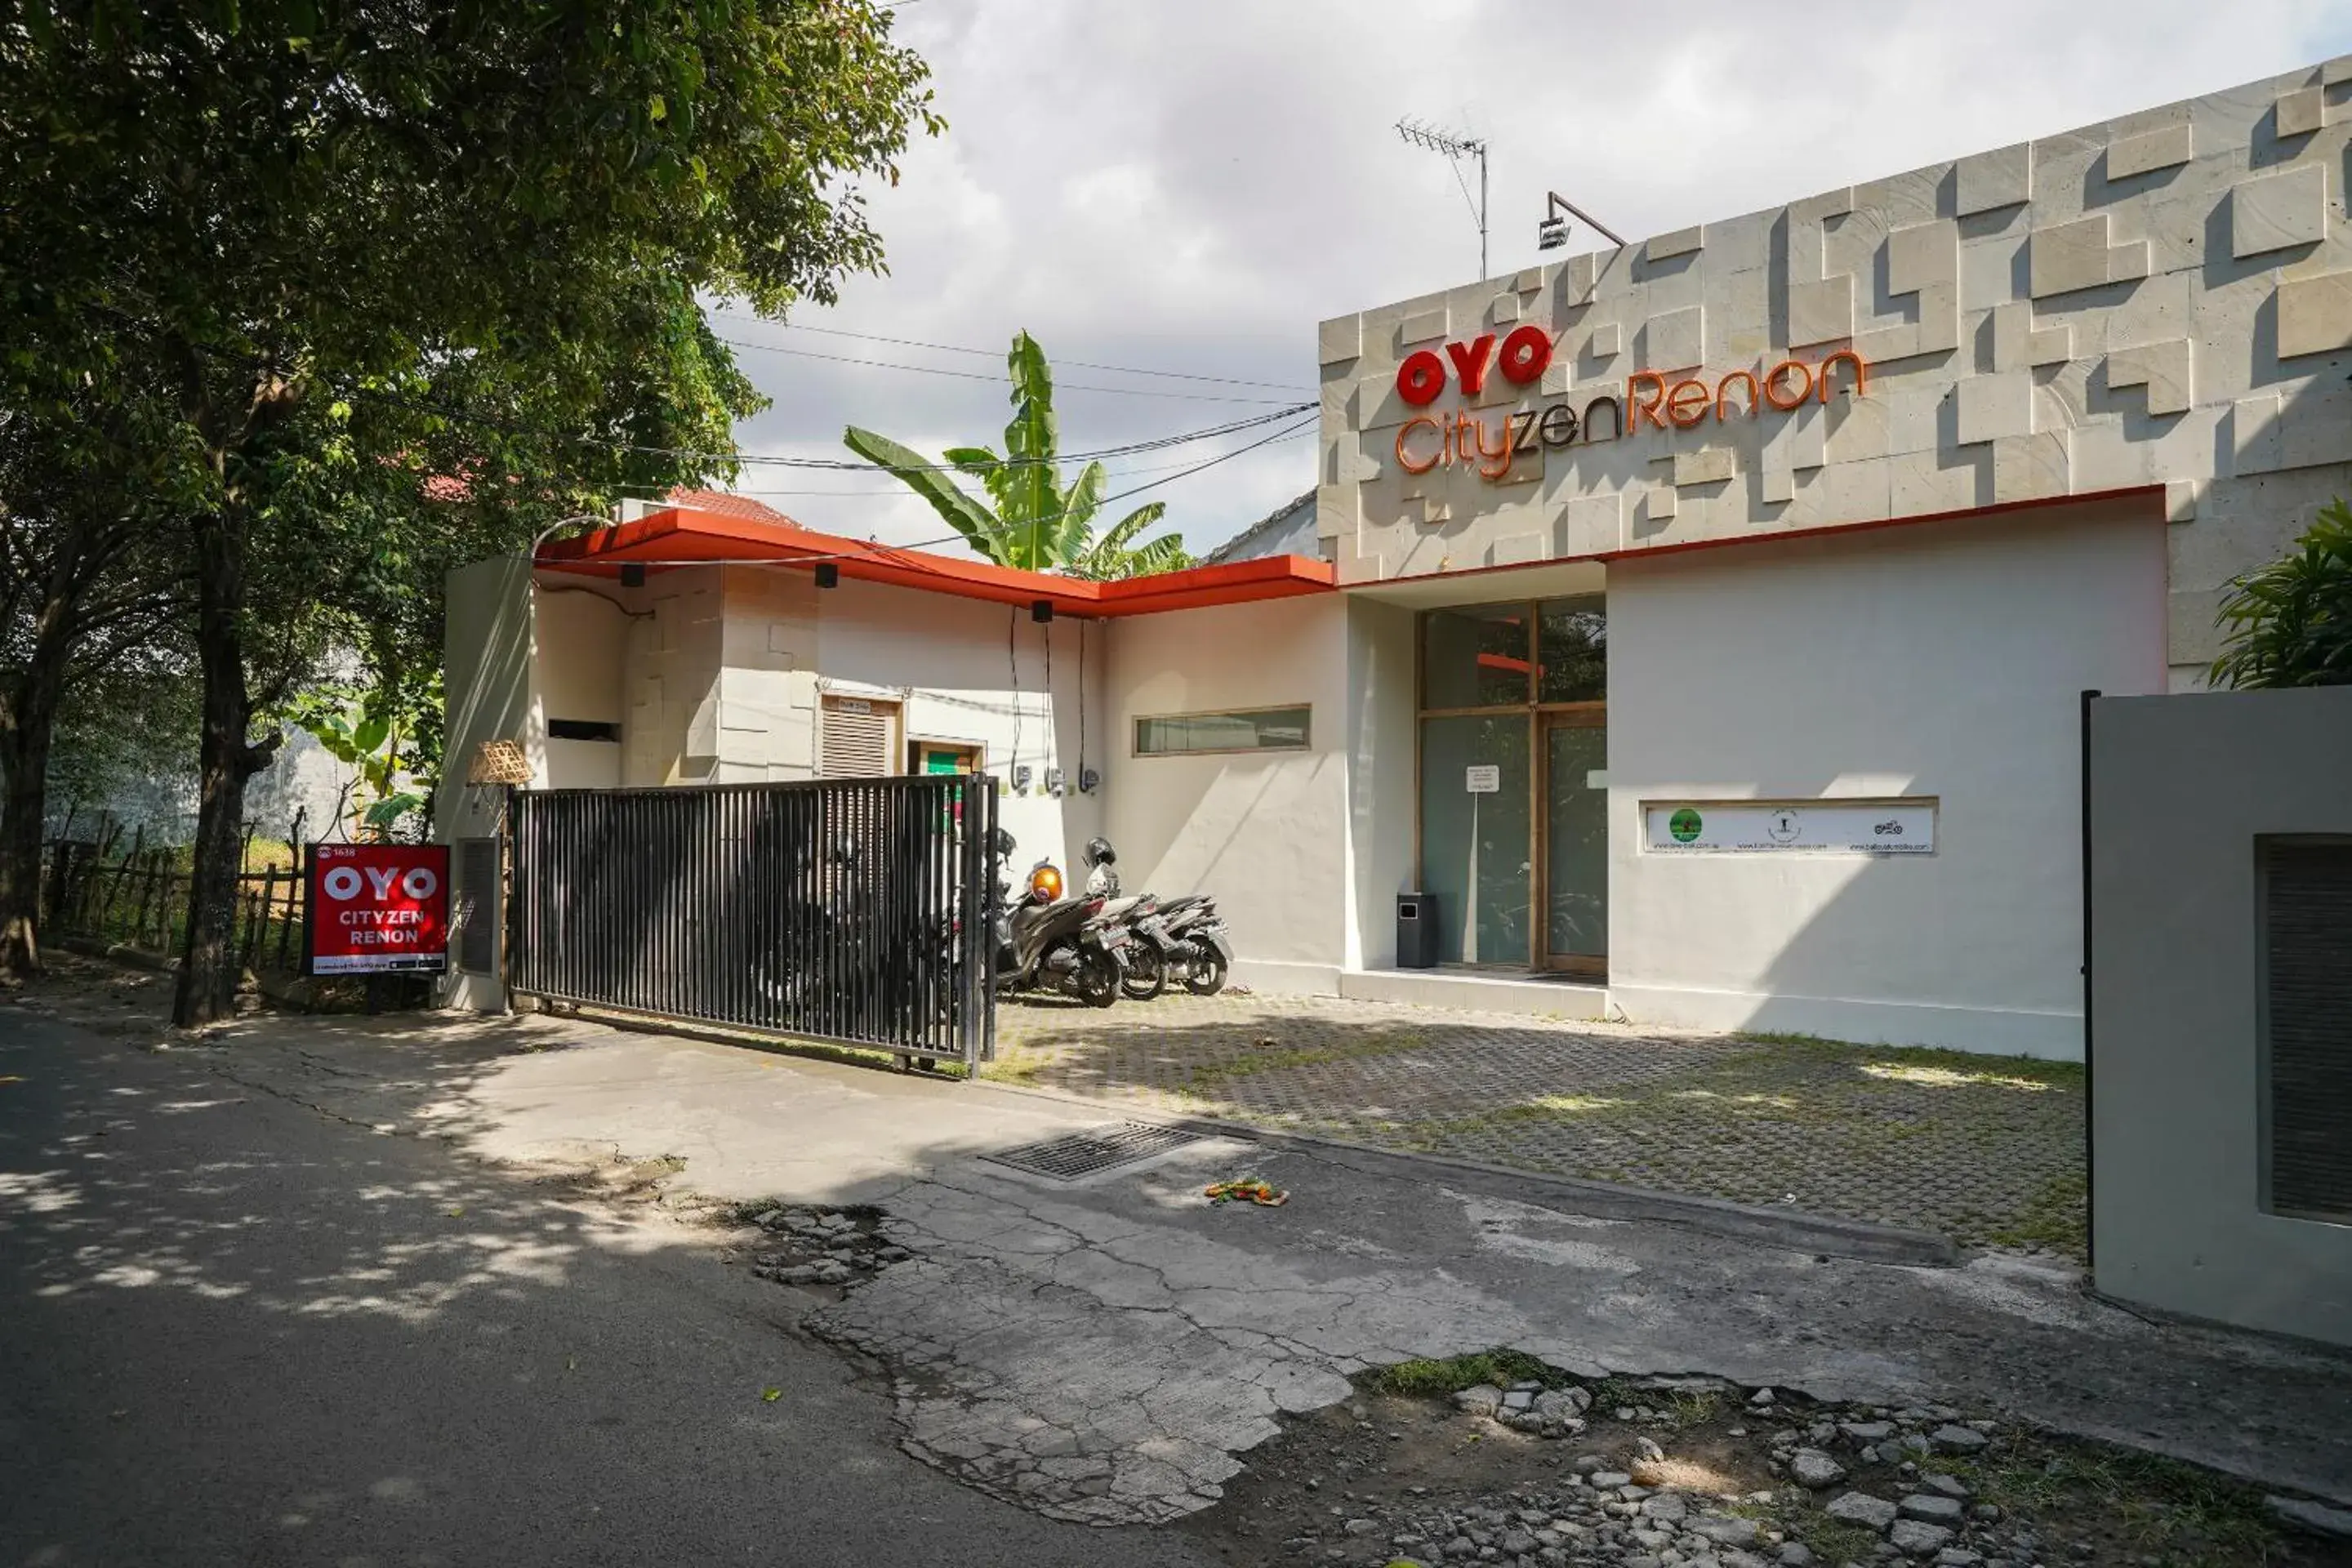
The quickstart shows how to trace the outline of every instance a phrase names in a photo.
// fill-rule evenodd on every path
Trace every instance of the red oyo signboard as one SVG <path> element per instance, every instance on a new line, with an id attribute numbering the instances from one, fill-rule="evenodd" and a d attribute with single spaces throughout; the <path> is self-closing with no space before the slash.
<path id="1" fill-rule="evenodd" d="M 449 855 L 446 845 L 320 844 L 312 847 L 306 889 L 310 971 L 318 974 L 382 972 L 442 972 L 447 968 Z"/>

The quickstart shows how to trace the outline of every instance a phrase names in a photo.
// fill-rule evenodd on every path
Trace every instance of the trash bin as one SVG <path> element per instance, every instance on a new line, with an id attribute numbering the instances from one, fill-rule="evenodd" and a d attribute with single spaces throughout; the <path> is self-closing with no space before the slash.
<path id="1" fill-rule="evenodd" d="M 1397 902 L 1396 964 L 1399 968 L 1429 969 L 1437 965 L 1438 913 L 1435 897 L 1420 891 L 1400 892 Z"/>

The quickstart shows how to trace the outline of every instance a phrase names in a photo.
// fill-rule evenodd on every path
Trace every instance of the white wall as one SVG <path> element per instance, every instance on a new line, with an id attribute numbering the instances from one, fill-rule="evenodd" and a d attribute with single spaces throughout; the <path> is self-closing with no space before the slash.
<path id="1" fill-rule="evenodd" d="M 1713 1028 L 1745 1026 L 2062 1058 L 2081 1055 L 2078 691 L 2161 692 L 2166 687 L 2166 525 L 2119 502 L 2099 507 L 1621 561 L 1610 565 L 1611 994 L 1632 1019 Z M 1664 858 L 1640 852 L 1643 800 L 1939 796 L 1937 854 L 1916 858 L 1773 856 Z"/>
<path id="2" fill-rule="evenodd" d="M 492 833 L 499 827 L 500 799 L 498 792 L 464 784 L 476 747 L 485 740 L 526 740 L 532 710 L 533 660 L 530 573 L 520 557 L 493 557 L 451 572 L 446 579 L 444 646 L 445 764 L 434 811 L 436 833 L 445 842 Z"/>
<path id="3" fill-rule="evenodd" d="M 1353 598 L 1347 600 L 1351 919 L 1347 949 L 1347 968 L 1392 968 L 1396 955 L 1395 894 L 1411 889 L 1416 879 L 1417 693 L 1416 614 L 1400 605 Z"/>
<path id="4" fill-rule="evenodd" d="M 1036 624 L 1025 608 L 848 580 L 817 595 L 817 667 L 820 690 L 893 699 L 902 702 L 901 748 L 907 738 L 980 746 L 983 770 L 1009 782 L 1015 765 L 1032 769 L 1029 789 L 1000 797 L 1000 823 L 1018 842 L 1012 868 L 1016 881 L 1037 858 L 1051 858 L 1068 874 L 1083 866 L 1079 855 L 1087 840 L 1102 831 L 1113 733 L 1108 723 L 1107 627 L 1066 617 Z M 1081 767 L 1100 773 L 1107 784 L 1089 795 L 1079 792 Z M 1066 793 L 1058 798 L 1045 792 L 1047 773 L 1063 769 Z M 1137 891 L 1125 844 L 1115 836 L 1123 879 Z M 1081 687 L 1087 710 L 1081 724 Z"/>
<path id="5" fill-rule="evenodd" d="M 622 782 L 622 744 L 614 742 L 557 739 L 547 734 L 550 719 L 621 724 L 626 716 L 622 678 L 629 614 L 612 587 L 566 583 L 556 574 L 546 574 L 538 583 L 533 598 L 534 686 L 530 738 L 546 788 L 617 787 Z"/>
<path id="6" fill-rule="evenodd" d="M 453 571 L 446 578 L 444 647 L 445 701 L 445 763 L 436 802 L 435 825 L 437 838 L 447 843 L 500 833 L 503 790 L 466 784 L 475 748 L 488 740 L 528 741 L 533 713 L 533 609 L 529 566 L 520 556 L 492 558 Z M 437 987 L 442 1005 L 494 1009 L 505 1003 L 504 988 L 494 976 L 467 974 L 453 968 Z"/>
<path id="7" fill-rule="evenodd" d="M 1237 977 L 1266 989 L 1337 992 L 1339 972 L 1350 959 L 1349 753 L 1359 727 L 1349 707 L 1348 605 L 1337 595 L 1318 596 L 1138 616 L 1112 623 L 1109 667 L 1112 720 L 1108 805 L 1109 836 L 1120 850 L 1129 889 L 1171 895 L 1203 890 L 1214 895 L 1233 933 Z M 1174 757 L 1135 757 L 1131 742 L 1137 716 L 1311 703 L 1311 749 L 1302 752 Z"/>

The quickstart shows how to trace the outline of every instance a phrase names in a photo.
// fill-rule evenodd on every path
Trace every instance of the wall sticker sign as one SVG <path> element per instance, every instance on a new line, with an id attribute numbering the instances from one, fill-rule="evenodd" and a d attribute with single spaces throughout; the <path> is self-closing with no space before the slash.
<path id="1" fill-rule="evenodd" d="M 1643 852 L 1677 855 L 1802 853 L 1885 856 L 1930 855 L 1936 852 L 1937 800 L 1827 801 L 1782 803 L 1732 801 L 1643 804 Z"/>
<path id="2" fill-rule="evenodd" d="M 1841 350 L 1812 364 L 1791 358 L 1759 371 L 1734 369 L 1712 381 L 1639 370 L 1627 376 L 1622 395 L 1602 394 L 1584 401 L 1581 411 L 1565 400 L 1542 406 L 1496 410 L 1492 439 L 1485 415 L 1455 410 L 1411 417 L 1400 427 L 1393 445 L 1397 463 L 1407 474 L 1423 475 L 1443 466 L 1472 466 L 1489 482 L 1502 480 L 1516 459 L 1537 452 L 1638 434 L 1645 427 L 1689 429 L 1706 421 L 1759 416 L 1763 409 L 1790 415 L 1810 401 L 1826 405 L 1839 364 L 1848 365 L 1854 395 L 1867 395 L 1869 363 L 1852 350 Z M 1426 348 L 1405 356 L 1395 375 L 1398 394 L 1411 407 L 1427 407 L 1444 392 L 1451 374 L 1465 398 L 1484 395 L 1490 369 L 1516 386 L 1534 387 L 1552 361 L 1555 342 L 1545 329 L 1528 323 L 1502 338 L 1499 353 L 1494 334 L 1446 344 L 1444 358 Z M 1600 437 L 1597 415 L 1604 406 L 1611 416 L 1609 436 Z"/>
<path id="3" fill-rule="evenodd" d="M 307 948 L 313 974 L 384 972 L 439 973 L 447 970 L 449 852 L 446 845 L 319 844 L 311 847 L 306 878 Z"/>
<path id="4" fill-rule="evenodd" d="M 1473 794 L 1500 794 L 1500 768 L 1498 764 L 1474 764 L 1465 767 L 1465 792 Z"/>

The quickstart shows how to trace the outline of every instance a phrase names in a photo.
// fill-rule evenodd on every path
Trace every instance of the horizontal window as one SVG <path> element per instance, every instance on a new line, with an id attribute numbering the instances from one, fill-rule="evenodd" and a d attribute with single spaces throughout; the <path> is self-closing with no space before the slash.
<path id="1" fill-rule="evenodd" d="M 1142 718 L 1135 720 L 1134 753 L 1138 756 L 1161 756 L 1243 752 L 1304 750 L 1309 746 L 1311 709 L 1307 704 L 1292 707 L 1190 713 Z"/>
<path id="2" fill-rule="evenodd" d="M 558 719 L 550 719 L 547 722 L 547 732 L 550 739 L 555 740 L 618 742 L 621 739 L 621 725 L 614 722 Z"/>

